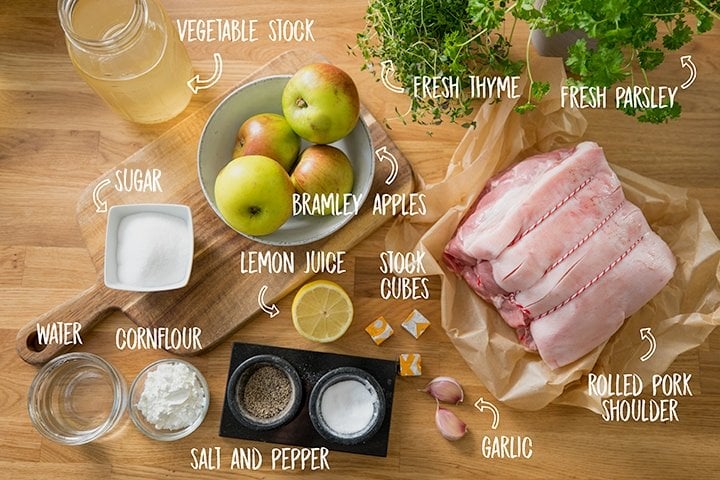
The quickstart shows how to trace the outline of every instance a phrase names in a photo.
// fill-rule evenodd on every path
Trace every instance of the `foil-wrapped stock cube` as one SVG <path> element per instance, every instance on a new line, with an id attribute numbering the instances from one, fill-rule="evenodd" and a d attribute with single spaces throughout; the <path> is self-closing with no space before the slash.
<path id="1" fill-rule="evenodd" d="M 418 353 L 406 353 L 404 354 L 400 354 L 399 359 L 399 372 L 400 376 L 422 376 L 422 364 L 421 355 Z"/>
<path id="2" fill-rule="evenodd" d="M 368 325 L 364 330 L 369 334 L 376 345 L 380 345 L 391 336 L 393 335 L 394 331 L 392 327 L 388 323 L 382 315 Z"/>
<path id="3" fill-rule="evenodd" d="M 414 338 L 418 339 L 430 325 L 430 321 L 423 315 L 418 310 L 414 309 L 407 317 L 403 323 L 402 322 L 402 327 L 411 334 Z"/>

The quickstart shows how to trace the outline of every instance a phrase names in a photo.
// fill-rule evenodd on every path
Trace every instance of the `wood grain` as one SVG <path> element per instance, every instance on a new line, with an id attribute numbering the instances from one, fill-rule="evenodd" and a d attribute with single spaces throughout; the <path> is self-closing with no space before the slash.
<path id="1" fill-rule="evenodd" d="M 263 272 L 251 275 L 238 275 L 237 260 L 242 252 L 258 248 L 256 242 L 238 235 L 223 224 L 210 207 L 198 187 L 196 161 L 197 144 L 207 119 L 222 98 L 223 94 L 113 169 L 91 183 L 81 195 L 77 208 L 77 219 L 98 272 L 103 272 L 106 216 L 99 215 L 93 195 L 95 186 L 102 180 L 111 179 L 115 171 L 126 169 L 158 169 L 162 172 L 165 188 L 154 196 L 154 202 L 187 204 L 192 210 L 195 242 L 195 254 L 191 278 L 187 286 L 173 291 L 136 294 L 106 288 L 102 278 L 98 278 L 93 286 L 59 306 L 31 321 L 18 331 L 16 347 L 20 356 L 30 363 L 43 363 L 70 349 L 65 345 L 39 345 L 37 341 L 37 325 L 49 325 L 58 322 L 78 322 L 81 326 L 80 335 L 84 336 L 98 322 L 115 310 L 120 310 L 141 327 L 201 328 L 200 347 L 172 349 L 177 354 L 198 354 L 211 348 L 260 311 L 257 294 L 263 286 L 267 286 L 266 301 L 272 303 L 303 283 L 312 275 L 305 272 L 305 253 L 311 250 L 333 252 L 348 250 L 392 217 L 374 214 L 372 200 L 376 194 L 405 194 L 413 191 L 413 174 L 405 158 L 394 145 L 376 119 L 363 106 L 362 117 L 374 146 L 383 146 L 397 159 L 398 171 L 391 185 L 384 183 L 391 170 L 389 162 L 379 162 L 367 201 L 354 218 L 344 227 L 333 235 L 306 245 L 291 247 L 264 246 L 263 250 L 270 253 L 288 251 L 293 253 L 296 259 L 295 271 L 280 275 Z M 324 60 L 322 56 L 305 51 L 294 50 L 282 54 L 247 77 L 240 85 L 271 75 L 292 73 L 303 65 Z M 110 189 L 102 198 L 112 205 L 143 202 L 147 192 L 120 192 Z"/>
<path id="2" fill-rule="evenodd" d="M 114 115 L 71 68 L 57 20 L 55 0 L 19 0 L 0 4 L 0 267 L 0 409 L 0 478 L 25 479 L 287 478 L 295 473 L 320 478 L 368 479 L 513 478 L 534 479 L 558 478 L 607 479 L 716 478 L 720 467 L 720 332 L 715 331 L 702 346 L 679 357 L 670 370 L 692 373 L 693 397 L 679 399 L 680 421 L 665 424 L 607 423 L 588 411 L 557 405 L 535 412 L 517 411 L 498 404 L 502 420 L 497 431 L 490 430 L 489 417 L 471 406 L 479 398 L 493 399 L 455 351 L 440 326 L 440 297 L 434 282 L 430 301 L 384 301 L 379 294 L 378 253 L 383 250 L 387 224 L 356 245 L 348 254 L 348 273 L 328 277 L 344 286 L 355 298 L 356 318 L 345 337 L 327 346 L 304 341 L 293 329 L 289 312 L 292 293 L 277 301 L 281 314 L 272 319 L 257 315 L 207 353 L 190 358 L 210 383 L 211 398 L 209 415 L 198 431 L 182 441 L 160 444 L 142 436 L 127 419 L 113 437 L 82 447 L 62 447 L 43 438 L 31 427 L 26 408 L 27 390 L 38 368 L 23 362 L 14 349 L 15 336 L 23 325 L 95 284 L 98 244 L 86 251 L 85 234 L 76 219 L 76 204 L 94 180 L 205 107 L 211 101 L 276 56 L 291 48 L 314 50 L 347 71 L 354 78 L 368 111 L 380 121 L 408 108 L 406 97 L 389 92 L 361 67 L 362 60 L 346 53 L 362 26 L 367 0 L 246 2 L 234 0 L 163 0 L 171 18 L 257 18 L 262 25 L 276 17 L 316 19 L 313 44 L 272 43 L 263 38 L 251 44 L 187 43 L 195 69 L 209 75 L 214 51 L 222 52 L 226 68 L 218 85 L 197 95 L 182 116 L 164 124 L 147 127 L 131 124 Z M 218 437 L 218 429 L 231 347 L 234 340 L 391 359 L 404 352 L 419 351 L 424 358 L 423 378 L 398 378 L 387 459 L 330 452 L 330 472 L 272 471 L 270 461 L 272 445 Z M 675 85 L 687 80 L 687 70 L 679 67 L 679 55 L 692 54 L 699 73 L 693 86 L 677 95 L 683 106 L 682 118 L 667 125 L 643 125 L 615 111 L 585 111 L 589 124 L 585 137 L 603 145 L 611 161 L 652 178 L 687 188 L 700 201 L 715 232 L 720 231 L 720 107 L 719 27 L 715 29 L 672 55 L 652 77 L 653 83 Z M 449 123 L 432 129 L 390 120 L 389 136 L 419 176 L 430 183 L 441 179 L 455 146 L 466 131 Z M 174 355 L 161 351 L 120 351 L 115 348 L 115 331 L 135 325 L 125 314 L 117 312 L 95 325 L 78 349 L 99 354 L 117 366 L 129 383 L 148 362 Z M 433 422 L 434 401 L 417 390 L 435 375 L 454 375 L 465 387 L 466 403 L 452 408 L 469 425 L 471 434 L 461 442 L 449 443 L 438 435 Z M 257 447 L 267 460 L 260 471 L 196 471 L 191 468 L 191 448 L 221 446 L 227 462 L 232 448 Z M 482 456 L 482 437 L 494 434 L 531 436 L 534 454 L 530 460 L 487 459 Z M 417 307 L 434 323 L 417 342 L 399 327 L 402 318 Z M 379 348 L 370 341 L 363 328 L 378 315 L 384 315 L 397 332 Z M 517 44 L 524 44 L 527 33 L 519 23 Z M 177 313 L 183 321 L 193 322 L 190 311 Z"/>

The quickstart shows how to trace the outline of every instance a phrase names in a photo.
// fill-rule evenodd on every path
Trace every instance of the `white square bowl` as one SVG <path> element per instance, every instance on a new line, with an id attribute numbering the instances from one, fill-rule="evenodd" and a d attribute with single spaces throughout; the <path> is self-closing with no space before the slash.
<path id="1" fill-rule="evenodd" d="M 113 289 L 140 292 L 165 291 L 184 287 L 188 282 L 191 274 L 194 250 L 194 237 L 191 211 L 188 206 L 176 204 L 128 204 L 112 206 L 108 211 L 104 263 L 104 282 L 106 286 Z M 156 285 L 130 284 L 122 282 L 118 276 L 118 235 L 120 223 L 125 217 L 139 213 L 156 213 L 174 216 L 184 221 L 187 227 L 183 233 L 190 247 L 184 258 L 177 259 L 184 265 L 184 275 L 180 281 L 170 281 Z"/>

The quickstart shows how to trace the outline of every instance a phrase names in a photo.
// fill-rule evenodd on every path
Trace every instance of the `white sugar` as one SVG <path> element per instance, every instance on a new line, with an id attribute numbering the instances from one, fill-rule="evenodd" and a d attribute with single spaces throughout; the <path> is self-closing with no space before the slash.
<path id="1" fill-rule="evenodd" d="M 353 436 L 363 433 L 373 420 L 378 401 L 377 394 L 362 382 L 355 380 L 346 380 L 335 383 L 326 389 L 321 398 L 321 414 L 327 426 L 334 432 L 340 436 Z"/>
<path id="2" fill-rule="evenodd" d="M 183 219 L 172 215 L 153 212 L 144 212 L 128 215 L 120 220 L 118 227 L 117 250 L 117 277 L 121 283 L 143 287 L 159 287 L 181 282 L 187 274 L 188 258 L 192 253 L 192 241 L 188 233 L 189 227 Z"/>

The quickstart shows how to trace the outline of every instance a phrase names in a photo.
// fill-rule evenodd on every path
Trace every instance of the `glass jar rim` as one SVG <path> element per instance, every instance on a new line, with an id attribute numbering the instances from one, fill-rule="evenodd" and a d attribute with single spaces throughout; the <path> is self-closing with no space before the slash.
<path id="1" fill-rule="evenodd" d="M 120 50 L 132 43 L 137 37 L 141 30 L 141 26 L 147 23 L 148 19 L 148 9 L 146 0 L 133 0 L 133 11 L 125 24 L 106 38 L 98 39 L 84 37 L 77 33 L 73 26 L 72 18 L 73 10 L 79 0 L 58 0 L 57 10 L 61 26 L 67 39 L 77 48 L 94 51 Z"/>

